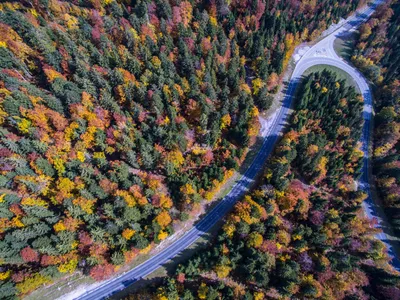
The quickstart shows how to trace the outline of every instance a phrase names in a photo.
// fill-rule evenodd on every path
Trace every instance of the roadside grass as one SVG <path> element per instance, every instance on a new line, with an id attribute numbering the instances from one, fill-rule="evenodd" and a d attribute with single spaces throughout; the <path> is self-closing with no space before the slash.
<path id="1" fill-rule="evenodd" d="M 342 70 L 336 67 L 328 65 L 317 65 L 308 69 L 303 73 L 303 77 L 307 76 L 312 73 L 317 72 L 322 72 L 323 70 L 327 70 L 332 72 L 335 73 L 339 80 L 345 80 L 347 86 L 352 86 L 357 90 L 355 91 L 360 92 L 359 88 L 355 81 L 354 80 L 349 74 Z"/>
<path id="2" fill-rule="evenodd" d="M 78 289 L 83 285 L 89 285 L 95 283 L 95 282 L 91 277 L 87 276 L 83 276 L 77 272 L 52 285 L 43 287 L 33 292 L 28 295 L 24 296 L 24 300 L 35 300 L 56 299 L 62 297 L 66 294 Z"/>

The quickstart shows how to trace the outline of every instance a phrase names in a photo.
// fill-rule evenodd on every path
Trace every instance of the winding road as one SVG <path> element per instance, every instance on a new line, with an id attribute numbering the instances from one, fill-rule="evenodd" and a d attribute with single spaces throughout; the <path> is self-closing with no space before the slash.
<path id="1" fill-rule="evenodd" d="M 351 75 L 357 84 L 364 98 L 364 111 L 363 116 L 365 121 L 362 136 L 363 150 L 365 154 L 363 164 L 363 173 L 359 183 L 360 188 L 368 192 L 368 199 L 363 203 L 366 214 L 369 218 L 377 218 L 378 222 L 377 227 L 384 227 L 387 222 L 381 207 L 374 204 L 369 187 L 369 162 L 368 149 L 370 133 L 370 122 L 372 114 L 372 98 L 371 91 L 364 77 L 356 70 L 344 62 L 335 52 L 333 48 L 333 42 L 337 36 L 352 31 L 367 19 L 374 12 L 375 6 L 381 2 L 376 0 L 373 5 L 363 8 L 350 17 L 339 27 L 309 49 L 297 63 L 286 92 L 282 105 L 278 110 L 268 132 L 265 137 L 261 148 L 251 165 L 229 193 L 200 221 L 184 235 L 169 246 L 140 265 L 121 275 L 105 282 L 91 290 L 87 291 L 76 299 L 85 300 L 103 299 L 116 293 L 151 273 L 191 245 L 221 219 L 245 193 L 263 166 L 269 155 L 272 151 L 279 134 L 282 130 L 292 102 L 294 93 L 303 73 L 309 68 L 316 65 L 330 65 L 341 69 Z M 400 271 L 400 262 L 395 256 L 386 233 L 382 232 L 375 236 L 386 244 L 393 259 L 391 264 Z"/>

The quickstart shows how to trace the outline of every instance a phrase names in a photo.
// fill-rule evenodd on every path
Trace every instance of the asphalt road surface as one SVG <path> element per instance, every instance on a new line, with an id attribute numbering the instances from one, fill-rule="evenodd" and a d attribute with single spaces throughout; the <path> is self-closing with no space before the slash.
<path id="1" fill-rule="evenodd" d="M 368 148 L 370 132 L 370 121 L 372 113 L 372 98 L 370 89 L 361 73 L 345 63 L 333 50 L 333 41 L 337 36 L 353 30 L 366 20 L 374 11 L 375 5 L 372 5 L 359 11 L 347 19 L 343 25 L 309 49 L 298 62 L 292 76 L 283 102 L 268 133 L 265 138 L 262 146 L 252 164 L 228 194 L 200 221 L 184 235 L 162 251 L 140 265 L 121 275 L 105 282 L 99 286 L 81 295 L 76 299 L 85 300 L 103 299 L 117 293 L 133 283 L 150 274 L 192 244 L 222 218 L 245 193 L 263 166 L 274 147 L 276 141 L 283 127 L 291 106 L 294 93 L 304 71 L 313 66 L 322 64 L 334 66 L 343 70 L 352 76 L 359 87 L 365 101 L 363 117 L 365 121 L 362 138 L 363 150 L 365 154 L 363 164 L 363 173 L 359 186 L 368 193 L 369 197 L 364 203 L 366 215 L 370 218 L 377 218 L 378 226 L 382 226 L 386 219 L 380 206 L 374 204 L 369 188 L 368 165 Z M 379 233 L 376 237 L 386 243 L 393 258 L 394 257 L 391 246 L 385 233 Z M 395 257 L 392 262 L 395 268 L 400 269 L 400 262 Z M 375 0 L 375 4 L 380 3 Z"/>

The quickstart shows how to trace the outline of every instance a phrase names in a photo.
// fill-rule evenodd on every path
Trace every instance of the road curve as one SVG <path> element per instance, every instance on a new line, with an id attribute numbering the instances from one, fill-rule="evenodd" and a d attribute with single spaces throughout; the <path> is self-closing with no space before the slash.
<path id="1" fill-rule="evenodd" d="M 382 207 L 373 201 L 369 182 L 373 180 L 369 178 L 369 153 L 368 149 L 370 140 L 370 135 L 372 112 L 372 93 L 370 88 L 362 74 L 352 67 L 347 64 L 343 61 L 328 57 L 308 58 L 303 60 L 301 66 L 295 70 L 294 76 L 300 76 L 308 69 L 313 66 L 320 65 L 328 65 L 333 66 L 342 70 L 349 74 L 353 78 L 357 85 L 364 100 L 363 118 L 364 122 L 361 140 L 362 144 L 362 150 L 364 153 L 362 171 L 362 175 L 358 183 L 360 189 L 366 192 L 368 196 L 366 200 L 363 203 L 364 212 L 369 219 L 376 219 L 377 223 L 376 227 L 382 229 L 384 228 L 387 233 L 389 229 L 389 235 L 384 232 L 377 233 L 375 237 L 383 242 L 387 247 L 389 256 L 392 258 L 391 264 L 396 270 L 400 271 L 400 262 L 391 244 L 390 237 L 394 235 L 390 233 L 390 227 Z"/>
<path id="2" fill-rule="evenodd" d="M 350 16 L 341 27 L 330 34 L 307 51 L 305 55 L 299 60 L 293 73 L 281 107 L 277 111 L 273 123 L 264 139 L 262 146 L 251 165 L 229 193 L 200 221 L 184 235 L 162 251 L 140 265 L 121 275 L 107 281 L 93 289 L 76 298 L 82 300 L 104 299 L 118 292 L 151 273 L 188 247 L 220 220 L 246 192 L 256 176 L 262 168 L 273 148 L 289 112 L 295 90 L 305 70 L 314 65 L 321 64 L 328 64 L 342 69 L 348 73 L 354 78 L 363 94 L 365 100 L 364 111 L 365 122 L 362 141 L 365 154 L 363 169 L 363 174 L 360 185 L 370 196 L 368 180 L 368 157 L 369 127 L 372 109 L 372 97 L 368 86 L 361 74 L 343 62 L 333 51 L 333 41 L 337 34 L 350 31 L 357 27 L 373 13 L 375 7 L 368 7 Z M 377 207 L 369 204 L 373 199 L 369 196 L 366 206 L 366 212 L 369 217 L 380 214 Z M 330 57 L 316 57 L 313 53 L 323 45 L 328 45 Z M 380 240 L 385 241 L 387 237 L 382 234 L 377 235 Z"/>
<path id="3" fill-rule="evenodd" d="M 342 58 L 338 56 L 334 49 L 334 39 L 353 31 L 369 18 L 375 10 L 377 5 L 384 3 L 384 0 L 376 0 L 369 6 L 359 11 L 352 16 L 348 18 L 344 24 L 309 49 L 301 58 L 298 62 L 290 80 L 298 82 L 302 74 L 311 67 L 317 65 L 328 65 L 336 67 L 348 73 L 354 80 L 357 85 L 364 100 L 364 108 L 363 115 L 364 123 L 361 141 L 364 154 L 362 171 L 362 175 L 358 183 L 360 188 L 368 194 L 368 198 L 363 202 L 363 206 L 365 214 L 369 219 L 376 219 L 377 223 L 376 227 L 383 230 L 374 236 L 383 242 L 388 249 L 388 253 L 392 260 L 390 264 L 398 271 L 400 271 L 399 251 L 398 247 L 393 247 L 397 242 L 393 240 L 394 235 L 381 204 L 375 202 L 379 199 L 373 199 L 370 187 L 370 181 L 373 185 L 373 179 L 369 178 L 371 173 L 369 169 L 370 163 L 369 152 L 371 121 L 373 110 L 372 97 L 372 93 L 368 84 L 364 77 L 360 72 L 350 65 Z"/>

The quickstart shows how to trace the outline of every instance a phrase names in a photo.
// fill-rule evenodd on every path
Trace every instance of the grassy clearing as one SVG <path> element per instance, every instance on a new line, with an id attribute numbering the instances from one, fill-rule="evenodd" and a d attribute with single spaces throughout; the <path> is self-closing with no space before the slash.
<path id="1" fill-rule="evenodd" d="M 336 38 L 334 42 L 334 49 L 336 53 L 344 59 L 348 61 L 350 61 L 351 56 L 354 48 L 355 46 L 355 38 L 358 33 L 359 32 L 352 32 L 343 36 Z"/>
<path id="2" fill-rule="evenodd" d="M 312 73 L 317 72 L 322 72 L 323 70 L 327 70 L 336 73 L 337 77 L 341 80 L 345 80 L 347 86 L 353 86 L 359 93 L 359 89 L 358 86 L 354 80 L 349 74 L 342 70 L 336 67 L 328 65 L 317 65 L 308 69 L 304 72 L 303 76 L 307 76 Z"/>

